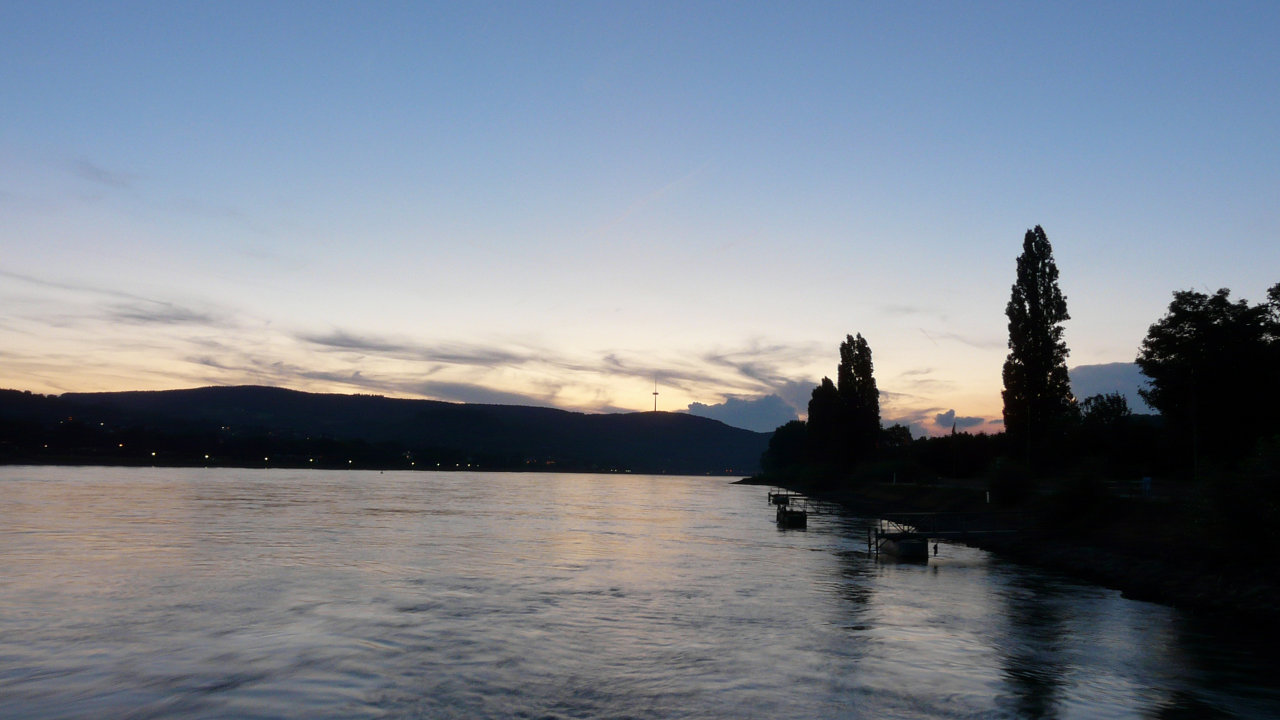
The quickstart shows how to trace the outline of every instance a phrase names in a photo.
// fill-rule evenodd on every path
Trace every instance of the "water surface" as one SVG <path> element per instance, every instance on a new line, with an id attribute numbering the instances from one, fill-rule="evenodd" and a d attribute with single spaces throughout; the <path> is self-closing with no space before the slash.
<path id="1" fill-rule="evenodd" d="M 1117 593 L 994 559 L 981 551 L 946 544 L 928 564 L 893 564 L 866 557 L 864 521 L 835 515 L 813 518 L 807 531 L 778 531 L 762 488 L 731 485 L 725 479 L 617 475 L 329 472 L 246 470 L 0 467 L 0 715 L 7 718 L 398 718 L 1108 718 L 1273 717 L 1280 713 L 1274 663 L 1251 646 L 1215 632 L 1166 607 L 1123 599 Z"/>

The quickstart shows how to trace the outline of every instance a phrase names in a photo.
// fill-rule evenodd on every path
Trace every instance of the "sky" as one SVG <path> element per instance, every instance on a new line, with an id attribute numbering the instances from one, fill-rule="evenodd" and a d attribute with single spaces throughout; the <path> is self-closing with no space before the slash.
<path id="1" fill-rule="evenodd" d="M 916 433 L 999 430 L 1001 367 L 1007 351 L 1006 307 L 1025 230 L 1041 224 L 1052 244 L 1071 318 L 1065 325 L 1071 367 L 1129 363 L 1176 290 L 1225 288 L 1256 303 L 1280 277 L 1280 3 L 688 2 L 0 2 L 0 386 L 49 393 L 267 384 L 312 391 L 540 405 L 592 412 L 638 411 L 657 408 L 715 415 L 762 430 L 803 413 L 813 385 L 835 372 L 840 341 L 861 332 L 872 348 L 885 423 L 908 423 Z"/>

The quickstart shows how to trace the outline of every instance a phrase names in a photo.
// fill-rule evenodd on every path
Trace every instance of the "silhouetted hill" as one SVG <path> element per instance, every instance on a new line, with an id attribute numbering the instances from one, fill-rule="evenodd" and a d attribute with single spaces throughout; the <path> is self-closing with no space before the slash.
<path id="1" fill-rule="evenodd" d="M 54 397 L 10 391 L 0 393 L 0 460 L 11 462 L 65 461 L 148 462 L 156 451 L 155 462 L 171 464 L 202 464 L 207 453 L 211 463 L 246 465 L 265 463 L 309 466 L 446 467 L 473 465 L 489 469 L 532 469 L 741 474 L 755 471 L 769 435 L 733 428 L 714 420 L 674 413 L 586 414 L 548 408 L 461 404 L 360 395 L 315 394 L 270 387 L 240 386 L 152 392 L 72 393 Z"/>

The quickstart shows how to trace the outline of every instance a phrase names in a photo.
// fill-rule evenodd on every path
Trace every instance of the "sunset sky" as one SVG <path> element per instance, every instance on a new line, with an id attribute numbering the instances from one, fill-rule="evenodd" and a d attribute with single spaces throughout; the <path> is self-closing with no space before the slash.
<path id="1" fill-rule="evenodd" d="M 939 433 L 957 416 L 971 429 L 997 430 L 1009 291 L 1024 231 L 1039 223 L 1052 242 L 1072 318 L 1066 331 L 1071 367 L 1132 361 L 1149 325 L 1163 314 L 1174 290 L 1225 288 L 1256 302 L 1280 276 L 1280 2 L 1253 3 L 235 2 L 0 2 L 0 386 L 49 393 L 267 383 L 301 390 L 543 405 L 595 412 L 652 409 L 655 378 L 662 410 L 684 410 L 694 403 L 785 421 L 824 374 L 834 377 L 840 340 L 861 331 L 872 347 L 884 419 Z"/>

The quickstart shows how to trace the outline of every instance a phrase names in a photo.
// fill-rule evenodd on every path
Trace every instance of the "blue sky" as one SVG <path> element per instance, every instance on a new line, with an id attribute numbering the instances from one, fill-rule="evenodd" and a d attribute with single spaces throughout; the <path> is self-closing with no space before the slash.
<path id="1" fill-rule="evenodd" d="M 1072 319 L 1066 326 L 1072 366 L 1127 362 L 1176 289 L 1225 287 L 1259 301 L 1280 267 L 1279 5 L 1272 3 L 0 3 L 0 385 L 50 393 L 266 382 L 306 390 L 548 405 L 590 411 L 651 409 L 655 377 L 663 410 L 729 404 L 725 410 L 800 407 L 820 377 L 833 374 L 844 334 L 861 332 L 872 346 L 885 418 L 950 431 L 948 417 L 998 419 L 1006 331 L 1004 311 L 1023 232 L 1040 223 L 1053 243 Z"/>

